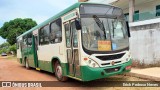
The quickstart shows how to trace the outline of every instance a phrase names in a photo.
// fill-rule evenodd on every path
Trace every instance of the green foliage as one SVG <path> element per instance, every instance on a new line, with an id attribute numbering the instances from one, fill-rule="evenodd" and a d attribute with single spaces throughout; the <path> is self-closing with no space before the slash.
<path id="1" fill-rule="evenodd" d="M 9 47 L 9 52 L 14 51 L 12 52 L 16 53 L 16 44 L 13 45 Z"/>
<path id="2" fill-rule="evenodd" d="M 16 53 L 16 45 L 17 44 L 11 45 L 7 42 L 8 43 L 4 43 L 0 45 L 0 54 L 4 52 L 5 53 L 12 53 L 10 52 Z"/>
<path id="3" fill-rule="evenodd" d="M 0 54 L 4 52 L 5 53 L 9 52 L 8 51 L 9 46 L 10 48 L 10 44 L 8 43 L 4 43 L 0 45 Z"/>
<path id="4" fill-rule="evenodd" d="M 1 28 L 0 29 L 0 36 L 5 39 L 7 39 L 7 42 L 12 45 L 16 43 L 16 37 L 20 35 L 26 31 L 31 29 L 33 27 L 37 25 L 37 23 L 31 19 L 29 18 L 24 19 L 18 18 L 16 19 L 8 21 L 10 22 L 5 22 Z"/>
<path id="5" fill-rule="evenodd" d="M 0 50 L 0 55 L 2 53 L 6 53 L 7 51 L 7 49 L 3 48 L 1 49 Z"/>
<path id="6" fill-rule="evenodd" d="M 4 43 L 0 45 L 0 49 L 5 48 L 7 48 L 11 45 L 7 42 L 5 43 Z"/>

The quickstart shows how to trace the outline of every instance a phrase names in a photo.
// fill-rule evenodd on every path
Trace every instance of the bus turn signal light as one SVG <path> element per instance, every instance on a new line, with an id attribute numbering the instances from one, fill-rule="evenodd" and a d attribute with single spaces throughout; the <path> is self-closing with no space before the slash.
<path id="1" fill-rule="evenodd" d="M 85 61 L 89 60 L 87 59 L 89 58 L 84 58 Z"/>
<path id="2" fill-rule="evenodd" d="M 131 66 L 126 66 L 125 70 L 126 69 L 127 70 L 131 70 Z"/>

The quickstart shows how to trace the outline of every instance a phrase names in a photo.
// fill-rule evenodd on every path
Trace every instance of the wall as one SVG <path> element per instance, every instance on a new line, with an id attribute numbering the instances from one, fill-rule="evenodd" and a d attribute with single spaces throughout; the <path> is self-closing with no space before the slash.
<path id="1" fill-rule="evenodd" d="M 149 29 L 148 27 L 149 27 L 148 25 L 131 28 L 132 29 L 131 33 L 130 44 L 130 48 L 132 56 L 134 60 L 138 60 L 142 63 L 149 64 L 154 64 L 160 61 L 160 24 L 153 24 L 152 26 L 151 24 Z M 151 28 L 155 28 L 153 27 L 158 27 L 155 29 L 151 29 Z"/>
<path id="2" fill-rule="evenodd" d="M 151 20 L 152 24 L 142 25 L 138 25 L 138 26 L 131 27 L 131 31 L 130 46 L 131 53 L 134 60 L 137 60 L 141 62 L 139 63 L 152 64 L 157 64 L 155 63 L 160 62 L 160 23 L 155 22 L 157 23 L 152 22 L 152 18 Z M 146 17 L 143 17 L 149 14 L 143 12 L 151 12 L 155 13 L 151 15 L 154 15 L 152 16 L 155 17 L 156 7 L 158 5 L 160 5 L 160 0 L 152 0 L 154 1 L 148 3 L 139 4 L 135 6 L 135 11 L 139 10 L 140 13 L 144 13 L 144 14 L 139 16 L 140 20 L 141 19 Z M 128 9 L 124 9 L 124 12 L 127 13 L 128 11 Z M 141 24 L 141 20 L 140 22 L 136 22 L 134 23 L 139 23 Z M 157 19 L 158 21 L 158 18 Z"/>

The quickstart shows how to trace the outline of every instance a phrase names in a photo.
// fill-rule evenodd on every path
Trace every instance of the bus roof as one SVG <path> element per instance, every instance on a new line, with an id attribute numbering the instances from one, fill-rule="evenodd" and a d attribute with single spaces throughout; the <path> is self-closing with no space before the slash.
<path id="1" fill-rule="evenodd" d="M 62 11 L 54 16 L 48 19 L 40 24 L 25 32 L 19 36 L 18 35 L 17 39 L 35 30 L 40 28 L 53 21 L 59 18 L 72 10 L 79 7 L 82 3 L 95 4 L 99 4 L 97 3 L 83 2 L 78 2 L 76 3 Z"/>

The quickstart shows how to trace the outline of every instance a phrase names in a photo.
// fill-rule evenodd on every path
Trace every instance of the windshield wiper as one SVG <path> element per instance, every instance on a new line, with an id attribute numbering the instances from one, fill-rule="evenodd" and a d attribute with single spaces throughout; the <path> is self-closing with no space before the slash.
<path id="1" fill-rule="evenodd" d="M 107 40 L 106 36 L 106 33 L 103 22 L 101 22 L 99 18 L 95 15 L 93 15 L 93 17 L 96 23 L 99 27 L 104 33 L 105 40 L 106 38 Z"/>

